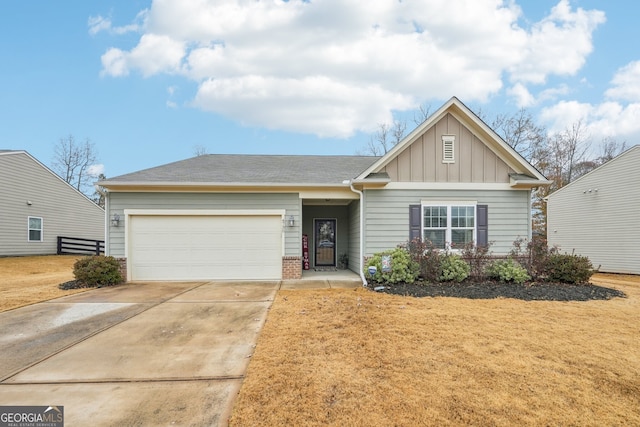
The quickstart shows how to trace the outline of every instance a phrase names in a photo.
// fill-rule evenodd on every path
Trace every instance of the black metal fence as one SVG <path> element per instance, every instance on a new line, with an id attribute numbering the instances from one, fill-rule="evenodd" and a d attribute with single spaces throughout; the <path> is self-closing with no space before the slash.
<path id="1" fill-rule="evenodd" d="M 57 239 L 57 255 L 66 254 L 100 255 L 104 253 L 104 240 L 97 240 L 78 238 L 58 236 Z"/>

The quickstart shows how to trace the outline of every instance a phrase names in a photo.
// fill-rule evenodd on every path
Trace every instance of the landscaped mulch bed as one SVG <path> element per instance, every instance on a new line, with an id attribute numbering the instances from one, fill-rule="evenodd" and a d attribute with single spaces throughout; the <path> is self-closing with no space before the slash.
<path id="1" fill-rule="evenodd" d="M 417 297 L 453 297 L 475 299 L 511 298 L 529 301 L 574 301 L 607 300 L 617 297 L 627 297 L 624 292 L 591 284 L 574 285 L 570 284 L 542 283 L 532 283 L 518 284 L 494 282 L 472 283 L 430 283 L 418 281 L 414 284 L 400 284 L 388 285 L 377 291 L 392 294 Z M 379 287 L 379 285 L 372 284 L 371 289 Z"/>

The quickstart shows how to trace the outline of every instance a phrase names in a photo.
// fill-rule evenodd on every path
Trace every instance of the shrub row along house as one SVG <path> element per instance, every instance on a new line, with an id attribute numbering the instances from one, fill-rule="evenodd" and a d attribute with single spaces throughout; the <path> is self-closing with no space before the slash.
<path id="1" fill-rule="evenodd" d="M 361 274 L 363 259 L 416 237 L 427 238 L 440 247 L 462 245 L 468 242 L 491 243 L 494 254 L 508 254 L 514 239 L 531 237 L 531 188 L 548 185 L 549 181 L 454 96 L 383 157 L 344 156 L 204 155 L 98 182 L 106 191 L 107 232 L 106 239 L 107 254 L 122 259 L 128 280 L 279 279 L 294 279 L 302 276 L 304 265 L 312 269 L 333 268 L 349 259 L 348 268 Z"/>
<path id="2" fill-rule="evenodd" d="M 0 256 L 33 255 L 56 254 L 58 236 L 98 240 L 104 240 L 105 230 L 105 214 L 104 210 L 25 151 L 21 150 L 0 150 Z"/>

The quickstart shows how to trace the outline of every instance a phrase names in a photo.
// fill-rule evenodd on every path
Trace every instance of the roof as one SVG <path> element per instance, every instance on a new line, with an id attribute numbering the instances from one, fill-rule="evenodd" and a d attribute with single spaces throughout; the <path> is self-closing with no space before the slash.
<path id="1" fill-rule="evenodd" d="M 206 184 L 261 185 L 342 185 L 345 180 L 353 179 L 375 162 L 379 158 L 372 156 L 265 155 L 247 155 L 207 154 L 112 178 L 98 183 L 106 187 L 122 185 L 202 185 Z"/>

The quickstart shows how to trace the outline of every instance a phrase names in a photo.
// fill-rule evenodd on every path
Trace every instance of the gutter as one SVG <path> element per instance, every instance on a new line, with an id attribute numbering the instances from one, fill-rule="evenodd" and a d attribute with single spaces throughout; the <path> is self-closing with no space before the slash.
<path id="1" fill-rule="evenodd" d="M 109 238 L 109 207 L 110 209 L 109 198 L 106 189 L 97 184 L 94 184 L 94 190 L 104 197 L 105 205 L 104 209 L 105 211 L 104 237 L 105 241 L 105 250 L 104 254 L 108 257 L 110 251 Z"/>
<path id="2" fill-rule="evenodd" d="M 363 250 L 364 246 L 363 244 L 364 240 L 364 209 L 363 202 L 364 196 L 363 192 L 354 188 L 353 184 L 353 180 L 346 180 L 342 182 L 349 185 L 351 191 L 359 195 L 360 205 L 360 236 L 359 255 L 360 263 L 359 274 L 362 281 L 362 286 L 367 288 L 368 284 L 364 275 L 364 271 L 362 263 L 364 262 Z"/>

